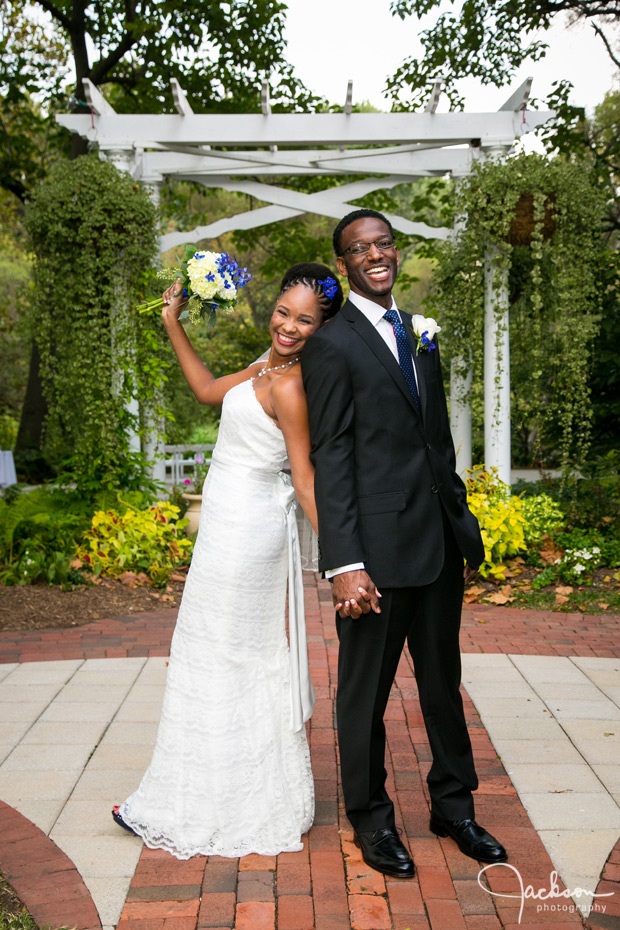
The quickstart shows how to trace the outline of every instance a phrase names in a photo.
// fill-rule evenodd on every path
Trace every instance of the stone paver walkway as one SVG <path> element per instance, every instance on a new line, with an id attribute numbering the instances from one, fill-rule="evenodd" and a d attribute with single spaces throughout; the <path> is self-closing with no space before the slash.
<path id="1" fill-rule="evenodd" d="M 0 812 L 0 866 L 41 924 L 125 930 L 346 930 L 552 930 L 583 927 L 577 905 L 595 905 L 587 921 L 592 928 L 620 928 L 620 843 L 620 788 L 618 780 L 620 729 L 620 618 L 515 611 L 472 604 L 465 608 L 463 626 L 465 706 L 481 783 L 476 800 L 478 819 L 507 845 L 511 864 L 485 870 L 460 853 L 451 839 L 438 839 L 428 831 L 428 797 L 425 780 L 431 759 L 409 656 L 403 656 L 387 711 L 388 781 L 397 805 L 397 816 L 418 867 L 415 881 L 386 880 L 363 864 L 341 805 L 334 721 L 337 643 L 328 584 L 310 575 L 306 585 L 310 659 L 318 703 L 309 728 L 318 812 L 301 853 L 233 860 L 198 857 L 183 863 L 162 852 L 149 850 L 112 823 L 108 809 L 135 788 L 150 758 L 162 697 L 174 611 L 103 621 L 64 631 L 0 634 Z M 557 896 L 566 886 L 575 898 L 552 896 L 553 869 L 559 873 Z M 530 888 L 520 916 L 519 878 Z M 591 894 L 576 895 L 578 885 Z"/>

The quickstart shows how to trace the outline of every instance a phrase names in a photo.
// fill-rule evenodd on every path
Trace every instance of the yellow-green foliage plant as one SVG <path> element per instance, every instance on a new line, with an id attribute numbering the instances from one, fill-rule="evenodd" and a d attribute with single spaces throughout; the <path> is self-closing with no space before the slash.
<path id="1" fill-rule="evenodd" d="M 92 518 L 91 529 L 84 534 L 83 541 L 77 552 L 77 557 L 96 575 L 117 577 L 126 571 L 144 572 L 154 585 L 164 585 L 177 565 L 185 562 L 191 553 L 192 543 L 178 532 L 188 523 L 186 519 L 179 520 L 180 508 L 168 502 L 158 502 L 145 509 L 127 508 L 123 514 L 115 510 L 97 511 Z"/>
<path id="2" fill-rule="evenodd" d="M 485 551 L 485 559 L 479 570 L 482 577 L 498 581 L 505 580 L 506 567 L 503 563 L 506 558 L 514 557 L 526 549 L 525 534 L 526 521 L 523 512 L 523 503 L 519 497 L 511 495 L 510 487 L 497 478 L 497 469 L 483 466 L 476 466 L 468 472 L 467 482 L 469 507 L 477 518 L 479 523 Z"/>

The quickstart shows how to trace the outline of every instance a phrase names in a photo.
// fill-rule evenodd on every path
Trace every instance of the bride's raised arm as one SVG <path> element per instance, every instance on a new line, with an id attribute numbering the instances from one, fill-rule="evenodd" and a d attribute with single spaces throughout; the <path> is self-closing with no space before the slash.
<path id="1" fill-rule="evenodd" d="M 162 320 L 186 380 L 199 403 L 216 406 L 221 404 L 225 395 L 231 388 L 255 375 L 261 366 L 252 365 L 236 373 L 216 378 L 203 363 L 191 343 L 178 317 L 187 303 L 180 294 L 180 282 L 175 283 L 163 293 Z"/>

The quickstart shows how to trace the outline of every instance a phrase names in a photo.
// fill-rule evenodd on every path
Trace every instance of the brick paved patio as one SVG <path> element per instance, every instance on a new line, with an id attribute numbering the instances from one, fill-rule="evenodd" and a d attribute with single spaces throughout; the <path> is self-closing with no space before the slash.
<path id="1" fill-rule="evenodd" d="M 318 702 L 309 728 L 317 802 L 317 817 L 300 853 L 232 860 L 215 857 L 178 861 L 162 851 L 142 850 L 117 930 L 350 930 L 565 930 L 584 926 L 569 897 L 548 902 L 526 900 L 519 924 L 519 898 L 503 896 L 515 893 L 514 874 L 505 868 L 492 868 L 479 878 L 479 865 L 461 854 L 451 840 L 437 838 L 428 831 L 429 806 L 425 777 L 430 766 L 430 754 L 409 656 L 402 657 L 386 717 L 388 741 L 388 787 L 396 803 L 397 821 L 417 863 L 417 877 L 409 882 L 387 879 L 366 867 L 354 845 L 337 786 L 338 763 L 334 721 L 334 706 L 337 647 L 329 585 L 310 575 L 306 587 L 310 661 Z M 83 930 L 99 930 L 100 924 L 87 890 L 69 859 L 42 833 L 6 805 L 0 804 L 0 866 L 41 925 L 71 925 Z M 462 644 L 463 652 L 620 657 L 620 618 L 547 613 L 471 605 L 464 609 Z M 105 620 L 69 630 L 0 634 L 0 663 L 67 659 L 166 655 L 176 611 L 160 611 L 135 617 Z M 480 782 L 476 798 L 477 818 L 507 845 L 511 863 L 534 888 L 549 888 L 552 863 L 492 745 L 472 702 L 463 694 Z M 607 905 L 605 913 L 593 911 L 588 924 L 597 930 L 620 928 L 620 842 L 610 856 L 598 891 L 615 895 L 599 900 Z"/>

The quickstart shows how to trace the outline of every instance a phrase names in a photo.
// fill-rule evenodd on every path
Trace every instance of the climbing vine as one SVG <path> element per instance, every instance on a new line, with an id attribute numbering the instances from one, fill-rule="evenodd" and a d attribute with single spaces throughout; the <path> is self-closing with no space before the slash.
<path id="1" fill-rule="evenodd" d="M 483 379 L 483 330 L 485 310 L 485 260 L 490 266 L 495 294 L 507 276 L 509 288 L 511 354 L 526 377 L 511 386 L 512 421 L 527 432 L 532 453 L 540 459 L 543 443 L 567 474 L 585 456 L 589 444 L 591 417 L 589 375 L 600 319 L 600 228 L 606 202 L 587 163 L 549 159 L 533 154 L 477 162 L 471 174 L 457 185 L 455 200 L 458 234 L 440 250 L 434 299 L 446 325 L 443 330 L 444 345 L 464 371 L 473 359 L 474 383 Z M 502 314 L 504 309 L 496 302 L 495 313 Z"/>
<path id="2" fill-rule="evenodd" d="M 161 422 L 161 390 L 168 362 L 160 325 L 133 312 L 156 252 L 157 214 L 146 192 L 131 177 L 92 155 L 56 164 L 29 204 L 26 215 L 26 226 L 35 259 L 29 323 L 41 349 L 44 389 L 50 410 L 45 429 L 49 442 L 54 443 L 79 491 L 139 487 L 146 479 L 146 460 L 132 442 L 132 435 L 143 436 L 149 424 Z"/>

